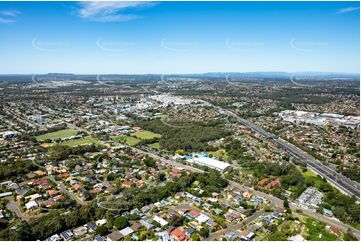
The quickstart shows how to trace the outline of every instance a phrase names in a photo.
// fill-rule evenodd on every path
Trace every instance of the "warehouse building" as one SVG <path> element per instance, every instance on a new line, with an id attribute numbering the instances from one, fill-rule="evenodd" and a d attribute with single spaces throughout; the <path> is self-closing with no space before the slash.
<path id="1" fill-rule="evenodd" d="M 226 163 L 213 158 L 205 157 L 193 157 L 189 159 L 186 160 L 191 163 L 209 167 L 210 168 L 215 169 L 219 171 L 223 172 L 228 169 L 229 166 L 230 168 L 230 164 Z"/>

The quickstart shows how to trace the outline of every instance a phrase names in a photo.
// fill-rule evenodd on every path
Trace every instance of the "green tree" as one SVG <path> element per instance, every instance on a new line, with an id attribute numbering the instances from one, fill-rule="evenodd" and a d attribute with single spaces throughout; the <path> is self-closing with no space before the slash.
<path id="1" fill-rule="evenodd" d="M 200 229 L 199 234 L 204 238 L 208 238 L 209 234 L 209 230 L 208 226 L 204 226 L 204 227 Z"/>
<path id="2" fill-rule="evenodd" d="M 289 203 L 287 197 L 283 202 L 283 204 L 284 208 L 288 209 L 289 207 Z"/>
<path id="3" fill-rule="evenodd" d="M 128 220 L 127 218 L 123 216 L 120 216 L 116 218 L 114 222 L 114 226 L 118 229 L 122 229 L 128 226 L 129 224 Z"/>
<path id="4" fill-rule="evenodd" d="M 99 235 L 103 236 L 109 233 L 109 231 L 107 227 L 103 225 L 101 226 L 99 226 L 96 230 L 96 234 L 100 234 Z"/>
<path id="5" fill-rule="evenodd" d="M 273 233 L 268 237 L 268 241 L 287 241 L 287 239 L 286 235 L 285 235 L 282 233 L 278 231 L 277 231 Z"/>
<path id="6" fill-rule="evenodd" d="M 159 173 L 157 177 L 157 179 L 159 182 L 163 182 L 166 181 L 166 175 L 163 173 Z"/>
<path id="7" fill-rule="evenodd" d="M 201 238 L 197 235 L 199 234 L 193 233 L 190 237 L 191 241 L 199 241 L 200 239 Z"/>

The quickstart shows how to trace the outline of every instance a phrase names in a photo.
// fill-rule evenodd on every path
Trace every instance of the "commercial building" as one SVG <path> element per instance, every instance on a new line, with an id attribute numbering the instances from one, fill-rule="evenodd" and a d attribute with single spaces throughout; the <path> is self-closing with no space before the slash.
<path id="1" fill-rule="evenodd" d="M 2 135 L 3 139 L 10 139 L 15 137 L 19 135 L 19 132 L 13 131 L 9 131 L 2 133 Z"/>
<path id="2" fill-rule="evenodd" d="M 335 114 L 323 113 L 310 112 L 290 110 L 284 110 L 278 114 L 283 120 L 294 123 L 304 123 L 311 124 L 319 126 L 329 125 L 336 126 L 343 126 L 354 129 L 360 126 L 360 117 L 356 116 L 347 116 Z"/>
<path id="3" fill-rule="evenodd" d="M 319 204 L 322 202 L 323 194 L 313 187 L 308 187 L 299 197 L 296 201 L 296 203 L 302 207 L 306 208 L 317 209 Z"/>
<path id="4" fill-rule="evenodd" d="M 215 169 L 219 171 L 224 172 L 229 166 L 230 168 L 230 164 L 218 160 L 213 158 L 205 157 L 194 157 L 187 160 L 188 162 L 200 165 L 209 167 L 210 168 Z"/>

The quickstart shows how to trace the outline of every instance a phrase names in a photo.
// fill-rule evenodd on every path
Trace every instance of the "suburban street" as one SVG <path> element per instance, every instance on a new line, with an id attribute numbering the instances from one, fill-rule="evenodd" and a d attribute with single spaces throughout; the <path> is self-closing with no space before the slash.
<path id="1" fill-rule="evenodd" d="M 249 217 L 243 221 L 239 224 L 235 225 L 227 225 L 227 228 L 222 230 L 216 231 L 218 232 L 211 233 L 207 239 L 207 241 L 213 241 L 220 236 L 225 234 L 228 233 L 241 229 L 254 221 L 260 216 L 266 212 L 262 210 L 258 210 L 260 211 L 257 211 Z"/>
<path id="2" fill-rule="evenodd" d="M 319 214 L 312 210 L 303 208 L 298 206 L 293 203 L 290 203 L 290 207 L 293 211 L 297 210 L 301 211 L 305 214 L 313 218 L 338 227 L 345 232 L 350 231 L 356 238 L 360 239 L 360 231 L 356 229 L 349 225 L 347 225 L 336 219 L 332 218 Z M 235 182 L 228 180 L 231 186 L 244 190 L 252 191 L 255 194 L 269 201 L 272 207 L 283 207 L 283 200 L 266 193 L 256 190 L 250 187 L 247 187 Z M 159 156 L 159 155 L 153 153 L 129 146 L 128 147 L 137 152 L 140 152 L 146 154 L 155 159 L 159 159 L 163 162 L 174 165 L 175 167 L 179 167 L 197 172 L 204 172 L 197 168 L 179 163 L 179 162 L 169 160 Z M 253 221 L 257 218 L 254 216 L 259 216 L 262 214 L 255 213 L 256 215 L 251 217 Z M 253 222 L 247 219 L 247 223 Z M 237 230 L 239 228 L 233 228 L 233 230 Z M 229 231 L 233 231 L 230 228 Z M 224 232 L 226 234 L 228 230 Z M 239 226 L 244 226 L 240 224 Z M 259 212 L 261 211 L 256 211 Z"/>
<path id="3" fill-rule="evenodd" d="M 85 203 L 71 191 L 68 190 L 67 187 L 62 184 L 54 179 L 54 177 L 50 176 L 48 178 L 57 185 L 58 188 L 65 193 L 73 200 L 77 202 L 79 204 L 84 205 Z"/>
<path id="4" fill-rule="evenodd" d="M 48 179 L 55 183 L 59 189 L 68 195 L 71 199 L 80 204 L 83 205 L 85 204 L 84 201 L 83 201 L 72 192 L 68 190 L 65 186 L 56 180 L 55 179 L 53 176 L 48 176 Z M 33 164 L 38 167 L 44 169 L 45 169 L 45 167 L 41 165 L 40 165 L 34 161 L 33 160 Z"/>

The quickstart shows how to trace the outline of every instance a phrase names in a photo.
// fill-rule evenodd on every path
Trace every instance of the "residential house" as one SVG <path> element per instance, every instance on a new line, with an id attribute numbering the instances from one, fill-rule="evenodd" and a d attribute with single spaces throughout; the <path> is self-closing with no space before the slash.
<path id="1" fill-rule="evenodd" d="M 28 210 L 33 208 L 38 207 L 38 203 L 34 200 L 30 200 L 29 202 L 25 204 L 25 206 Z"/>
<path id="2" fill-rule="evenodd" d="M 132 230 L 129 226 L 119 231 L 124 237 L 125 237 L 132 234 L 133 232 L 134 234 L 134 230 L 133 229 Z"/>
<path id="3" fill-rule="evenodd" d="M 68 230 L 61 232 L 60 235 L 61 238 L 66 241 L 70 241 L 73 240 L 74 236 L 73 232 L 71 230 Z"/>
<path id="4" fill-rule="evenodd" d="M 184 230 L 184 234 L 190 238 L 192 234 L 196 232 L 194 228 L 185 228 Z"/>
<path id="5" fill-rule="evenodd" d="M 85 226 L 81 226 L 79 227 L 78 227 L 73 230 L 74 236 L 78 238 L 84 235 L 88 232 L 88 230 Z"/>
<path id="6" fill-rule="evenodd" d="M 104 241 L 103 237 L 101 235 L 97 235 L 95 236 L 94 236 L 93 240 L 96 241 Z"/>
<path id="7" fill-rule="evenodd" d="M 268 189 L 272 189 L 277 186 L 279 186 L 281 181 L 279 180 L 281 179 L 277 178 L 276 179 L 267 184 L 265 188 Z"/>
<path id="8" fill-rule="evenodd" d="M 61 239 L 61 237 L 57 234 L 55 234 L 51 236 L 46 239 L 46 241 L 60 241 Z"/>
<path id="9" fill-rule="evenodd" d="M 254 233 L 249 231 L 249 230 L 246 229 L 242 231 L 240 237 L 242 241 L 248 241 L 252 240 L 255 236 L 255 234 Z"/>
<path id="10" fill-rule="evenodd" d="M 173 239 L 169 234 L 167 231 L 161 231 L 163 232 L 158 232 L 154 234 L 158 237 L 159 237 L 159 240 L 164 242 L 167 241 L 172 241 Z"/>
<path id="11" fill-rule="evenodd" d="M 94 223 L 98 226 L 101 226 L 106 224 L 107 222 L 107 220 L 105 219 L 100 219 L 102 220 L 98 220 Z"/>
<path id="12" fill-rule="evenodd" d="M 210 210 L 213 206 L 212 205 L 208 203 L 205 203 L 201 206 L 204 208 L 208 210 Z"/>
<path id="13" fill-rule="evenodd" d="M 124 237 L 119 231 L 115 231 L 107 235 L 107 240 L 110 241 L 119 241 Z"/>
<path id="14" fill-rule="evenodd" d="M 49 196 L 52 197 L 57 195 L 61 192 L 58 190 L 50 189 L 46 191 Z"/>
<path id="15" fill-rule="evenodd" d="M 140 220 L 139 222 L 146 228 L 149 230 L 154 227 L 154 225 L 145 220 Z"/>
<path id="16" fill-rule="evenodd" d="M 240 238 L 240 234 L 242 234 L 238 231 L 234 231 L 234 232 L 227 233 L 222 236 L 222 238 L 228 241 L 234 241 L 239 239 Z"/>
<path id="17" fill-rule="evenodd" d="M 340 228 L 339 228 L 335 226 L 331 226 L 329 230 L 332 234 L 337 235 L 339 235 L 340 231 Z"/>
<path id="18" fill-rule="evenodd" d="M 226 220 L 232 223 L 237 223 L 241 221 L 244 216 L 243 216 L 237 212 L 231 209 L 230 208 L 224 216 Z"/>
<path id="19" fill-rule="evenodd" d="M 201 224 L 206 222 L 210 219 L 206 214 L 202 213 L 197 217 L 195 218 L 197 222 Z"/>
<path id="20" fill-rule="evenodd" d="M 168 223 L 168 222 L 162 218 L 156 215 L 154 215 L 153 218 L 153 220 L 157 222 L 158 223 L 163 227 L 169 224 Z"/>
<path id="21" fill-rule="evenodd" d="M 244 198 L 248 200 L 251 199 L 251 198 L 253 194 L 252 192 L 246 191 L 242 194 Z"/>
<path id="22" fill-rule="evenodd" d="M 98 226 L 97 227 L 96 223 L 91 221 L 92 222 L 88 222 L 86 225 L 87 229 L 88 227 L 89 232 L 93 232 L 91 233 L 95 232 Z"/>
<path id="23" fill-rule="evenodd" d="M 131 229 L 136 232 L 142 227 L 142 224 L 135 222 L 131 225 Z"/>
<path id="24" fill-rule="evenodd" d="M 187 235 L 177 228 L 175 229 L 170 233 L 171 237 L 172 237 L 177 240 L 180 241 L 188 240 L 190 238 Z"/>

